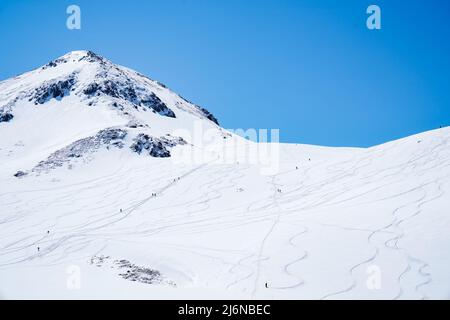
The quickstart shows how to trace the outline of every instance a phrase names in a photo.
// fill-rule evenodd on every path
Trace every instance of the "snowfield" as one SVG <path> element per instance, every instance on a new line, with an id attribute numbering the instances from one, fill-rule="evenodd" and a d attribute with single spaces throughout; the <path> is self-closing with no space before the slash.
<path id="1" fill-rule="evenodd" d="M 205 109 L 192 104 L 159 83 L 87 51 L 74 51 L 43 67 L 0 83 L 0 299 L 383 299 L 450 299 L 450 127 L 438 129 L 369 148 L 335 148 L 296 144 L 265 144 L 248 141 L 220 127 L 216 118 Z M 276 170 L 268 174 L 264 170 L 268 162 L 248 161 L 240 150 L 274 146 Z M 208 135 L 203 144 L 194 133 L 199 123 Z"/>

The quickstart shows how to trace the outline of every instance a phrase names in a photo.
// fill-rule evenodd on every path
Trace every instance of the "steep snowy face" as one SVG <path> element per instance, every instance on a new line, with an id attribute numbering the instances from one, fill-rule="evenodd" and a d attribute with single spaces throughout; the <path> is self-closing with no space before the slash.
<path id="1" fill-rule="evenodd" d="M 110 142 L 102 138 L 105 134 L 119 130 L 124 133 L 119 139 L 121 143 L 112 146 L 127 147 L 126 150 L 149 155 L 153 157 L 170 157 L 173 146 L 190 144 L 189 138 L 194 127 L 199 123 L 205 128 L 213 130 L 218 140 L 223 139 L 224 131 L 218 125 L 217 119 L 207 110 L 189 102 L 160 83 L 130 69 L 118 65 L 90 51 L 73 51 L 39 68 L 16 77 L 0 82 L 0 133 L 3 149 L 16 149 L 13 154 L 0 153 L 0 159 L 4 163 L 14 159 L 13 169 L 18 171 L 18 176 L 23 176 L 22 169 L 33 171 L 57 167 L 74 158 L 78 158 L 104 147 L 109 147 Z M 171 136 L 175 131 L 189 133 L 184 136 L 180 133 L 175 136 Z M 25 146 L 17 151 L 17 144 Z"/>
<path id="2" fill-rule="evenodd" d="M 0 115 L 3 122 L 10 121 L 14 116 L 14 106 L 24 100 L 36 105 L 42 105 L 54 99 L 61 100 L 71 95 L 75 96 L 79 102 L 89 106 L 107 105 L 117 109 L 129 118 L 139 118 L 145 122 L 145 118 L 139 114 L 148 111 L 165 117 L 176 118 L 186 113 L 201 119 L 207 119 L 218 125 L 217 119 L 208 111 L 187 101 L 158 82 L 150 79 L 137 72 L 114 64 L 108 60 L 90 51 L 74 51 L 52 61 L 40 68 L 17 77 L 0 83 Z"/>

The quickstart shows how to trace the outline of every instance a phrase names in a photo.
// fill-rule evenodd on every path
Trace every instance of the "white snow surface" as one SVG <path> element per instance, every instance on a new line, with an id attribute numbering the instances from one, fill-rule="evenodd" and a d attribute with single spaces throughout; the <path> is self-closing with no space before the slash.
<path id="1" fill-rule="evenodd" d="M 105 59 L 88 61 L 89 52 L 76 50 L 60 58 L 56 66 L 40 68 L 12 79 L 0 82 L 0 107 L 8 105 L 14 118 L 0 124 L 0 298 L 9 299 L 306 299 L 450 299 L 450 127 L 438 129 L 369 148 L 337 148 L 295 144 L 279 144 L 278 170 L 272 174 L 262 174 L 261 164 L 243 161 L 220 161 L 237 150 L 258 144 L 231 134 L 206 118 L 200 109 L 158 83 L 126 68 L 117 66 Z M 152 92 L 175 113 L 176 118 L 168 117 L 104 94 L 87 98 L 81 91 L 100 75 L 112 81 L 120 81 L 127 77 L 134 84 Z M 122 147 L 102 146 L 53 169 L 33 171 L 37 164 L 58 151 L 81 139 L 90 137 L 105 128 L 119 128 L 127 131 Z M 129 146 L 139 132 L 155 137 L 182 136 L 187 144 L 173 146 L 170 158 L 159 158 L 133 152 Z M 76 73 L 76 82 L 68 95 L 39 104 L 29 101 L 30 94 L 44 83 L 66 77 Z M 197 122 L 214 133 L 210 144 L 218 146 L 213 156 L 203 161 L 176 161 L 183 151 L 207 151 L 190 136 Z M 156 280 L 144 281 L 149 269 L 157 272 Z M 140 123 L 141 127 L 131 128 L 127 125 L 131 120 Z M 26 176 L 14 177 L 16 171 L 24 171 Z M 122 104 L 122 111 L 112 106 L 115 102 Z M 123 277 L 126 273 L 137 275 L 135 279 Z"/>

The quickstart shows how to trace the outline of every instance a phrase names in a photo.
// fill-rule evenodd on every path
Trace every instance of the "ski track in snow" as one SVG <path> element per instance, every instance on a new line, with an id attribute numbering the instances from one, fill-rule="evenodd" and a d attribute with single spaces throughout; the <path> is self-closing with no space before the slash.
<path id="1" fill-rule="evenodd" d="M 279 171 L 270 175 L 262 175 L 263 164 L 240 160 L 220 161 L 255 144 L 230 133 L 208 120 L 206 113 L 156 82 L 80 50 L 64 56 L 68 61 L 52 68 L 39 69 L 1 83 L 0 105 L 11 105 L 14 119 L 1 124 L 0 169 L 0 295 L 13 298 L 54 296 L 73 297 L 60 283 L 65 283 L 64 268 L 72 264 L 81 265 L 89 287 L 79 297 L 119 296 L 118 292 L 125 292 L 131 297 L 159 298 L 162 293 L 167 297 L 201 298 L 220 297 L 267 299 L 280 298 L 311 299 L 337 299 L 360 298 L 409 299 L 448 298 L 449 288 L 450 240 L 447 228 L 450 223 L 448 210 L 450 177 L 450 129 L 442 128 L 369 148 L 333 148 L 305 145 L 279 144 Z M 183 128 L 190 133 L 197 120 L 213 132 L 214 157 L 218 160 L 177 162 L 180 158 L 171 148 L 171 158 L 155 158 L 144 152 L 137 154 L 131 151 L 130 144 L 139 133 L 155 137 L 166 137 Z M 47 172 L 31 173 L 20 178 L 12 177 L 16 172 L 30 169 L 56 151 L 103 129 L 113 127 L 126 130 L 122 148 L 102 148 Z M 95 267 L 86 262 L 98 256 L 111 256 L 111 261 L 123 259 L 136 266 L 159 271 L 177 284 L 169 293 L 161 286 L 125 281 L 106 266 Z M 85 87 L 108 80 L 129 92 L 152 94 L 177 116 L 168 117 L 146 109 L 140 104 L 117 96 L 121 89 L 111 96 L 104 92 L 91 96 L 82 94 Z M 76 72 L 75 90 L 62 98 L 35 105 L 27 99 L 49 80 L 61 79 Z M 380 266 L 382 273 L 382 289 L 368 290 L 366 269 L 372 265 Z M 172 147 L 181 150 L 209 152 L 187 136 L 187 144 Z M 133 129 L 128 122 L 143 123 Z M 118 102 L 122 108 L 111 107 Z"/>
<path id="2" fill-rule="evenodd" d="M 350 189 L 333 187 L 357 175 L 362 170 L 370 166 L 374 155 L 370 152 L 359 157 L 330 164 L 323 164 L 330 177 L 322 181 L 308 184 L 314 165 L 284 171 L 264 179 L 272 195 L 250 203 L 232 206 L 214 211 L 214 203 L 222 200 L 226 192 L 236 192 L 251 166 L 241 164 L 215 167 L 206 163 L 187 170 L 178 176 L 173 174 L 165 175 L 166 184 L 148 190 L 121 211 L 109 212 L 112 207 L 120 207 L 115 203 L 98 203 L 93 207 L 94 197 L 80 196 L 81 202 L 87 202 L 79 210 L 87 209 L 96 213 L 83 222 L 62 228 L 57 234 L 43 235 L 29 234 L 10 242 L 3 235 L 0 255 L 1 269 L 24 263 L 49 257 L 49 264 L 58 263 L 62 258 L 89 248 L 91 243 L 100 239 L 123 239 L 128 236 L 144 240 L 171 229 L 179 229 L 189 236 L 262 223 L 260 243 L 254 248 L 238 249 L 228 259 L 220 254 L 232 254 L 232 249 L 217 250 L 212 247 L 166 244 L 165 248 L 209 260 L 224 270 L 219 277 L 226 280 L 224 290 L 237 290 L 254 298 L 264 296 L 266 291 L 276 295 L 276 291 L 302 290 L 308 282 L 300 271 L 302 263 L 311 255 L 301 239 L 311 230 L 306 226 L 311 223 L 348 232 L 367 233 L 367 258 L 351 266 L 348 271 L 350 282 L 347 287 L 322 295 L 322 299 L 336 298 L 344 294 L 348 294 L 365 280 L 355 277 L 356 270 L 375 262 L 384 250 L 395 250 L 404 257 L 405 268 L 397 277 L 398 294 L 388 298 L 399 299 L 404 293 L 402 281 L 407 274 L 414 271 L 417 275 L 413 290 L 424 299 L 429 297 L 422 290 L 432 282 L 432 276 L 427 270 L 429 263 L 413 255 L 399 244 L 406 233 L 402 228 L 403 223 L 420 215 L 425 206 L 444 195 L 441 179 L 447 179 L 446 175 L 374 201 L 387 201 L 406 197 L 410 194 L 422 193 L 419 197 L 397 205 L 392 212 L 391 221 L 374 230 L 312 220 L 308 222 L 309 212 L 318 208 L 338 206 L 358 201 L 390 183 L 382 183 L 384 179 L 401 175 L 409 166 L 414 176 L 426 172 L 420 168 L 425 165 L 442 170 L 449 166 L 447 159 L 440 160 L 435 151 L 447 147 L 447 140 L 431 149 L 424 151 L 434 155 L 434 159 L 420 155 L 400 165 L 394 166 L 365 175 Z M 5 207 L 20 205 L 20 196 L 38 193 L 52 197 L 52 205 L 66 207 L 72 199 L 71 195 L 79 190 L 86 195 L 92 190 L 104 189 L 106 185 L 115 186 L 105 193 L 108 199 L 116 193 L 133 194 L 132 178 L 126 181 L 126 177 L 141 174 L 141 170 L 133 172 L 121 166 L 112 174 L 99 178 L 55 188 L 27 189 L 15 194 L 6 192 L 0 193 L 0 199 L 13 195 L 16 201 L 3 203 Z M 154 204 L 152 211 L 184 210 L 183 215 L 166 213 L 164 224 L 140 229 L 123 228 L 121 225 L 153 200 L 157 201 L 165 197 L 165 193 L 172 189 L 180 188 L 191 176 L 194 181 L 204 170 L 209 171 L 207 180 L 199 184 L 190 200 L 166 205 Z M 285 224 L 298 230 L 294 233 L 284 234 L 285 244 L 298 253 L 284 262 L 265 250 L 272 237 L 280 237 L 276 229 Z M 77 210 L 70 210 L 55 216 L 50 222 L 39 221 L 16 228 L 16 232 L 24 232 L 28 229 L 58 229 L 58 224 L 72 215 L 77 215 Z M 264 288 L 265 279 L 261 278 L 265 264 L 271 260 L 288 279 L 280 286 L 275 279 L 268 288 Z M 30 208 L 12 215 L 3 217 L 0 225 L 7 226 L 25 219 Z M 285 190 L 288 186 L 280 181 L 294 174 L 301 176 L 302 180 L 296 187 Z M 29 203 L 47 203 L 45 196 L 30 197 Z M 345 194 L 367 186 L 371 188 L 350 197 Z M 227 212 L 230 216 L 227 223 L 218 223 Z M 39 245 L 41 250 L 33 254 L 25 253 Z M 214 285 L 213 279 L 205 281 L 204 286 Z M 374 153 L 381 158 L 387 151 Z M 375 240 L 379 234 L 386 240 L 381 241 Z M 59 250 L 63 250 L 56 256 L 49 255 Z M 291 207 L 302 200 L 295 210 Z M 300 219 L 292 217 L 300 213 Z M 174 218 L 178 222 L 171 223 Z"/>
<path id="3" fill-rule="evenodd" d="M 425 286 L 431 282 L 431 274 L 423 272 L 423 269 L 427 267 L 428 263 L 416 257 L 411 256 L 405 248 L 399 248 L 398 243 L 404 235 L 404 231 L 401 229 L 400 225 L 407 220 L 413 218 L 421 213 L 421 207 L 427 203 L 439 198 L 443 195 L 438 178 L 434 181 L 420 185 L 403 193 L 403 195 L 419 190 L 423 192 L 423 196 L 409 203 L 403 204 L 399 206 L 392 212 L 393 220 L 387 225 L 370 233 L 367 239 L 369 246 L 375 246 L 375 252 L 371 257 L 352 266 L 349 271 L 350 275 L 353 275 L 355 269 L 359 268 L 372 262 L 379 256 L 381 248 L 373 244 L 371 239 L 377 234 L 393 227 L 399 228 L 398 232 L 393 231 L 396 235 L 392 238 L 387 239 L 383 244 L 385 249 L 393 249 L 403 253 L 406 259 L 407 266 L 403 272 L 399 274 L 397 278 L 399 290 L 398 294 L 392 298 L 397 299 L 401 297 L 403 290 L 400 283 L 405 274 L 413 269 L 409 261 L 414 261 L 420 264 L 417 272 L 420 276 L 425 278 L 424 282 L 420 282 L 414 288 L 416 292 L 421 286 Z M 324 299 L 347 293 L 356 287 L 357 282 L 354 278 L 351 285 L 345 289 L 328 294 L 322 297 Z M 410 205 L 415 205 L 416 209 L 407 217 L 400 219 L 397 218 L 397 213 Z M 436 184 L 438 185 L 439 194 L 428 197 L 424 187 L 430 185 L 432 186 Z M 407 165 L 412 165 L 414 171 L 418 163 L 416 161 L 426 156 L 422 155 L 407 162 Z M 434 151 L 440 147 L 447 145 L 448 138 L 444 140 L 427 153 L 434 155 Z M 405 165 L 399 165 L 400 171 L 404 171 Z M 422 299 L 428 298 L 423 293 Z M 443 162 L 439 162 L 436 167 L 443 164 Z M 389 246 L 390 241 L 395 243 Z M 434 158 L 425 160 L 436 160 Z M 391 197 L 397 197 L 397 195 Z"/>

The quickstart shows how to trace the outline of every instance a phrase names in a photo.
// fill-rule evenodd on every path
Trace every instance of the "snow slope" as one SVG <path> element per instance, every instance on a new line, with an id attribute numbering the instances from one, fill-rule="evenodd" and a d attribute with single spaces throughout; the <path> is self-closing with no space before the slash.
<path id="1" fill-rule="evenodd" d="M 403 299 L 450 298 L 450 128 L 443 128 L 365 149 L 323 147 L 298 144 L 279 144 L 276 154 L 276 171 L 264 172 L 266 161 L 249 161 L 236 155 L 240 150 L 272 146 L 247 141 L 219 127 L 218 122 L 208 111 L 190 103 L 157 82 L 87 51 L 75 51 L 55 60 L 41 68 L 0 83 L 0 115 L 5 115 L 0 127 L 0 298 L 131 298 L 154 299 L 190 298 L 333 299 Z M 208 133 L 208 143 L 195 138 L 198 126 Z"/>

